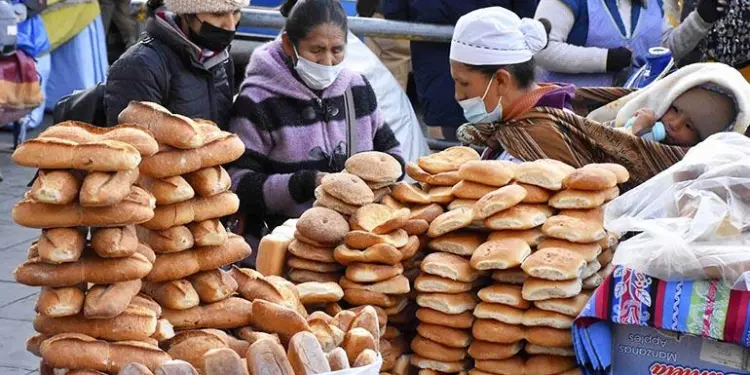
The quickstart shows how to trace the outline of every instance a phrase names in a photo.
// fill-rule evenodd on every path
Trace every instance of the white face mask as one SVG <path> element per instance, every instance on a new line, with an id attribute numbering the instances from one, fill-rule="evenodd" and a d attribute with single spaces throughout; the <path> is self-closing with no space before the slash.
<path id="1" fill-rule="evenodd" d="M 502 118 L 502 105 L 499 100 L 496 107 L 492 112 L 488 113 L 485 106 L 484 101 L 489 91 L 493 80 L 491 79 L 483 96 L 481 97 L 475 97 L 460 101 L 459 104 L 463 109 L 465 118 L 471 123 L 475 124 L 482 123 L 490 123 L 498 121 Z"/>
<path id="2" fill-rule="evenodd" d="M 297 62 L 295 66 L 295 69 L 305 84 L 310 88 L 314 90 L 323 90 L 331 86 L 338 77 L 343 68 L 343 64 L 340 63 L 332 66 L 323 65 L 315 63 L 300 56 L 295 47 L 293 46 L 294 51 L 297 57 Z"/>

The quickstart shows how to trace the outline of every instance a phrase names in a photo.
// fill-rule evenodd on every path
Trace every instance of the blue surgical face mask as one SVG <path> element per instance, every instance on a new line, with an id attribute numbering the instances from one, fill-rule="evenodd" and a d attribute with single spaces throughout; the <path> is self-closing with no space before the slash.
<path id="1" fill-rule="evenodd" d="M 340 74 L 343 68 L 343 63 L 331 66 L 318 64 L 304 58 L 297 52 L 296 47 L 293 46 L 297 59 L 295 69 L 305 84 L 310 88 L 314 90 L 324 90 L 333 84 Z"/>
<path id="2" fill-rule="evenodd" d="M 471 123 L 475 124 L 482 123 L 492 123 L 501 120 L 502 116 L 502 104 L 498 100 L 498 104 L 492 112 L 488 113 L 485 106 L 484 101 L 489 91 L 493 80 L 491 79 L 482 97 L 475 97 L 460 101 L 459 104 L 463 109 L 465 118 Z"/>

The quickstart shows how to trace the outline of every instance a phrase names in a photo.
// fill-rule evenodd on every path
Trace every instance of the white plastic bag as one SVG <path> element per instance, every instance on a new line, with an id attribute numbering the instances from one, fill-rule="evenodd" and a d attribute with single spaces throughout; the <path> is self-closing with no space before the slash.
<path id="1" fill-rule="evenodd" d="M 627 232 L 641 232 L 634 237 L 621 243 L 612 263 L 634 269 L 653 277 L 666 280 L 720 278 L 740 289 L 746 289 L 744 273 L 750 270 L 750 138 L 737 133 L 721 133 L 713 136 L 691 149 L 682 161 L 608 204 L 605 213 L 605 225 L 607 229 L 621 235 Z"/>
<path id="2" fill-rule="evenodd" d="M 379 375 L 383 362 L 382 356 L 378 355 L 378 360 L 377 362 L 367 366 L 347 369 L 334 372 L 325 373 L 320 375 Z"/>

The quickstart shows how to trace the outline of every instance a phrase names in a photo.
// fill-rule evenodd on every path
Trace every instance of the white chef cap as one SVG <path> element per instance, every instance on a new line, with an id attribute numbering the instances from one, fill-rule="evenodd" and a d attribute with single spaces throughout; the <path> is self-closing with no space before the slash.
<path id="1" fill-rule="evenodd" d="M 547 33 L 543 24 L 537 20 L 525 18 L 521 19 L 513 12 L 501 7 L 489 7 L 468 13 L 459 19 L 455 27 L 451 45 L 450 58 L 455 61 L 471 65 L 507 65 L 527 62 L 547 45 Z"/>

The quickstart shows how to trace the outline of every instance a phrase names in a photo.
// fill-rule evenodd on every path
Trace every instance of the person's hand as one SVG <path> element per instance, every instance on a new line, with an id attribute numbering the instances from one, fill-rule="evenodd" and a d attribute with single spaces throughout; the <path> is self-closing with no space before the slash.
<path id="1" fill-rule="evenodd" d="M 699 15 L 705 22 L 709 23 L 713 23 L 717 21 L 726 11 L 728 4 L 728 0 L 700 0 L 696 7 L 696 9 Z"/>
<path id="2" fill-rule="evenodd" d="M 650 109 L 646 108 L 640 110 L 636 112 L 636 119 L 633 125 L 633 134 L 640 136 L 646 133 L 651 130 L 657 121 L 657 117 L 654 111 Z"/>
<path id="3" fill-rule="evenodd" d="M 316 174 L 315 185 L 316 187 L 321 185 L 322 183 L 322 179 L 329 173 L 319 172 Z"/>
<path id="4" fill-rule="evenodd" d="M 607 57 L 606 68 L 607 72 L 618 72 L 623 70 L 629 67 L 632 63 L 632 57 L 633 53 L 628 49 L 624 47 L 613 49 L 609 49 Z"/>

